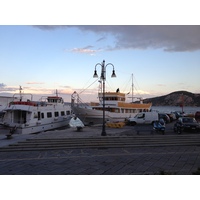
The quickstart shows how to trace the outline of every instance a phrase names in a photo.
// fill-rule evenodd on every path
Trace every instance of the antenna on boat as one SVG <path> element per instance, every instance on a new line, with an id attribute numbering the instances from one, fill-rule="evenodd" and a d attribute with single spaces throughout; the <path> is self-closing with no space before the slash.
<path id="1" fill-rule="evenodd" d="M 134 96 L 133 98 L 134 91 L 134 87 L 133 78 L 133 72 L 132 74 L 132 103 L 133 101 Z"/>
<path id="2" fill-rule="evenodd" d="M 132 103 L 133 103 L 134 95 L 134 89 L 133 76 L 133 72 L 131 76 L 132 82 L 131 87 L 132 89 L 131 90 L 131 97 L 127 97 L 130 98 L 132 99 Z M 130 92 L 128 93 L 127 94 L 127 95 L 130 94 Z"/>
<path id="3" fill-rule="evenodd" d="M 56 95 L 58 98 L 58 92 L 56 88 Z"/>
<path id="4" fill-rule="evenodd" d="M 21 86 L 19 86 L 20 99 L 21 102 L 22 100 L 22 90 L 23 90 Z"/>

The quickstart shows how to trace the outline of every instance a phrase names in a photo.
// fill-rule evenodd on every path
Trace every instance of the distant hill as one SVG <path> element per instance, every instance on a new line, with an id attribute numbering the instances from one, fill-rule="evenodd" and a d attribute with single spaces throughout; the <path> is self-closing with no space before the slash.
<path id="1" fill-rule="evenodd" d="M 175 91 L 177 92 L 170 93 L 170 94 L 158 97 L 150 98 L 144 100 L 144 103 L 147 103 L 152 102 L 152 105 L 155 106 L 190 106 L 196 106 L 200 107 L 200 94 L 195 94 L 190 92 L 184 91 Z"/>

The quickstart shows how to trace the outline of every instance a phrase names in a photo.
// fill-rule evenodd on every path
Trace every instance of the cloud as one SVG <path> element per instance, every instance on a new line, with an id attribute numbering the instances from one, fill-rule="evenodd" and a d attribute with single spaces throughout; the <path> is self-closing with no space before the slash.
<path id="1" fill-rule="evenodd" d="M 44 82 L 28 82 L 25 84 L 44 84 Z"/>
<path id="2" fill-rule="evenodd" d="M 115 46 L 109 50 L 130 49 L 146 49 L 150 48 L 157 49 L 162 49 L 168 52 L 183 52 L 190 51 L 188 52 L 200 50 L 200 25 L 147 25 L 149 26 L 141 25 L 94 25 L 81 26 L 35 26 L 38 28 L 45 30 L 54 30 L 58 28 L 66 28 L 75 27 L 80 29 L 83 31 L 89 31 L 94 32 L 98 34 L 110 34 L 114 36 L 116 40 Z M 78 52 L 84 52 L 84 49 L 80 49 L 73 49 Z M 85 49 L 85 52 L 92 53 L 89 49 Z M 100 41 L 105 37 L 103 37 L 96 41 Z"/>
<path id="3" fill-rule="evenodd" d="M 33 25 L 34 28 L 39 28 L 39 29 L 48 31 L 55 30 L 59 28 L 65 28 L 68 26 L 60 25 Z"/>
<path id="4" fill-rule="evenodd" d="M 157 84 L 158 87 L 166 87 L 166 85 L 164 84 Z"/>
<path id="5" fill-rule="evenodd" d="M 147 91 L 142 90 L 139 90 L 135 91 L 135 94 L 138 95 L 144 95 L 151 94 Z"/>
<path id="6" fill-rule="evenodd" d="M 95 42 L 99 42 L 102 41 L 106 39 L 106 37 L 102 37 L 100 38 Z"/>
<path id="7" fill-rule="evenodd" d="M 115 48 L 112 50 L 119 49 L 145 49 L 149 48 L 158 49 L 164 49 L 164 51 L 175 52 L 175 51 L 179 52 L 186 51 L 195 51 L 200 49 L 200 26 L 185 26 L 187 25 L 179 26 L 166 26 L 168 25 L 160 26 L 137 26 L 131 25 L 133 26 L 80 26 L 81 29 L 85 30 L 89 30 L 97 33 L 104 32 L 110 33 L 114 35 L 117 39 Z"/>
<path id="8" fill-rule="evenodd" d="M 72 87 L 70 86 L 59 86 L 62 88 L 68 88 L 68 89 Z"/>
<path id="9" fill-rule="evenodd" d="M 87 54 L 92 55 L 94 55 L 99 51 L 101 50 L 94 50 L 90 48 L 93 48 L 93 46 L 85 46 L 87 47 L 79 48 L 74 48 L 68 51 L 70 51 L 76 53 Z"/>
<path id="10" fill-rule="evenodd" d="M 59 94 L 72 94 L 73 90 L 72 91 L 71 87 L 66 87 L 68 86 L 64 87 L 61 86 L 57 88 L 58 89 L 50 88 L 46 88 L 46 87 L 44 88 L 40 87 L 42 88 L 29 87 L 25 87 L 23 88 L 25 93 L 40 94 L 56 94 L 56 89 L 58 93 Z"/>
<path id="11" fill-rule="evenodd" d="M 16 87 L 6 87 L 8 86 L 1 87 L 0 85 L 0 90 L 1 94 L 3 92 L 14 92 L 18 90 L 20 89 Z"/>
<path id="12" fill-rule="evenodd" d="M 0 88 L 3 88 L 7 86 L 3 83 L 0 83 Z"/>
<path id="13" fill-rule="evenodd" d="M 54 94 L 56 93 L 56 89 L 52 88 L 34 87 L 30 86 L 32 87 L 23 86 L 25 87 L 22 87 L 22 93 L 29 93 L 35 95 L 43 94 L 40 96 L 45 95 Z M 1 84 L 0 85 L 0 94 L 2 94 L 6 92 L 13 93 L 11 94 L 15 93 L 19 93 L 19 87 L 11 86 L 5 86 L 5 84 Z M 72 94 L 73 92 L 73 91 L 70 86 L 58 86 L 58 93 L 61 94 Z M 1 87 L 1 85 L 2 85 L 5 87 Z M 34 83 L 30 83 L 28 84 L 32 84 Z"/>

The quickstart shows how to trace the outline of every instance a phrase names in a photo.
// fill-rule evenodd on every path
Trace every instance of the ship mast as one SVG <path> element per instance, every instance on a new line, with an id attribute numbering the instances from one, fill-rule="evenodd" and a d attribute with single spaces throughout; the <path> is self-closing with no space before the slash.
<path id="1" fill-rule="evenodd" d="M 133 73 L 132 76 L 132 104 L 133 102 L 134 97 L 133 96 L 134 92 L 134 88 L 133 79 Z"/>
<path id="2" fill-rule="evenodd" d="M 22 101 L 22 90 L 23 90 L 21 86 L 19 86 L 19 89 L 20 101 Z"/>
<path id="3" fill-rule="evenodd" d="M 130 98 L 132 99 L 132 103 L 133 103 L 134 95 L 134 88 L 133 77 L 133 73 L 131 77 L 132 77 L 132 82 L 131 86 L 132 90 L 131 88 L 131 97 L 127 97 Z M 130 93 L 130 92 L 128 93 L 129 95 Z"/>
<path id="4" fill-rule="evenodd" d="M 56 88 L 56 97 L 58 97 L 58 92 Z"/>

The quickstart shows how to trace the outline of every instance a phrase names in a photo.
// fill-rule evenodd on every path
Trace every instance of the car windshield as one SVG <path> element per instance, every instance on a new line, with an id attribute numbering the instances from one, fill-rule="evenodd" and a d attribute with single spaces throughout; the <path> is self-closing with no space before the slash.
<path id="1" fill-rule="evenodd" d="M 183 118 L 183 123 L 194 123 L 195 121 L 195 119 L 191 118 Z"/>

